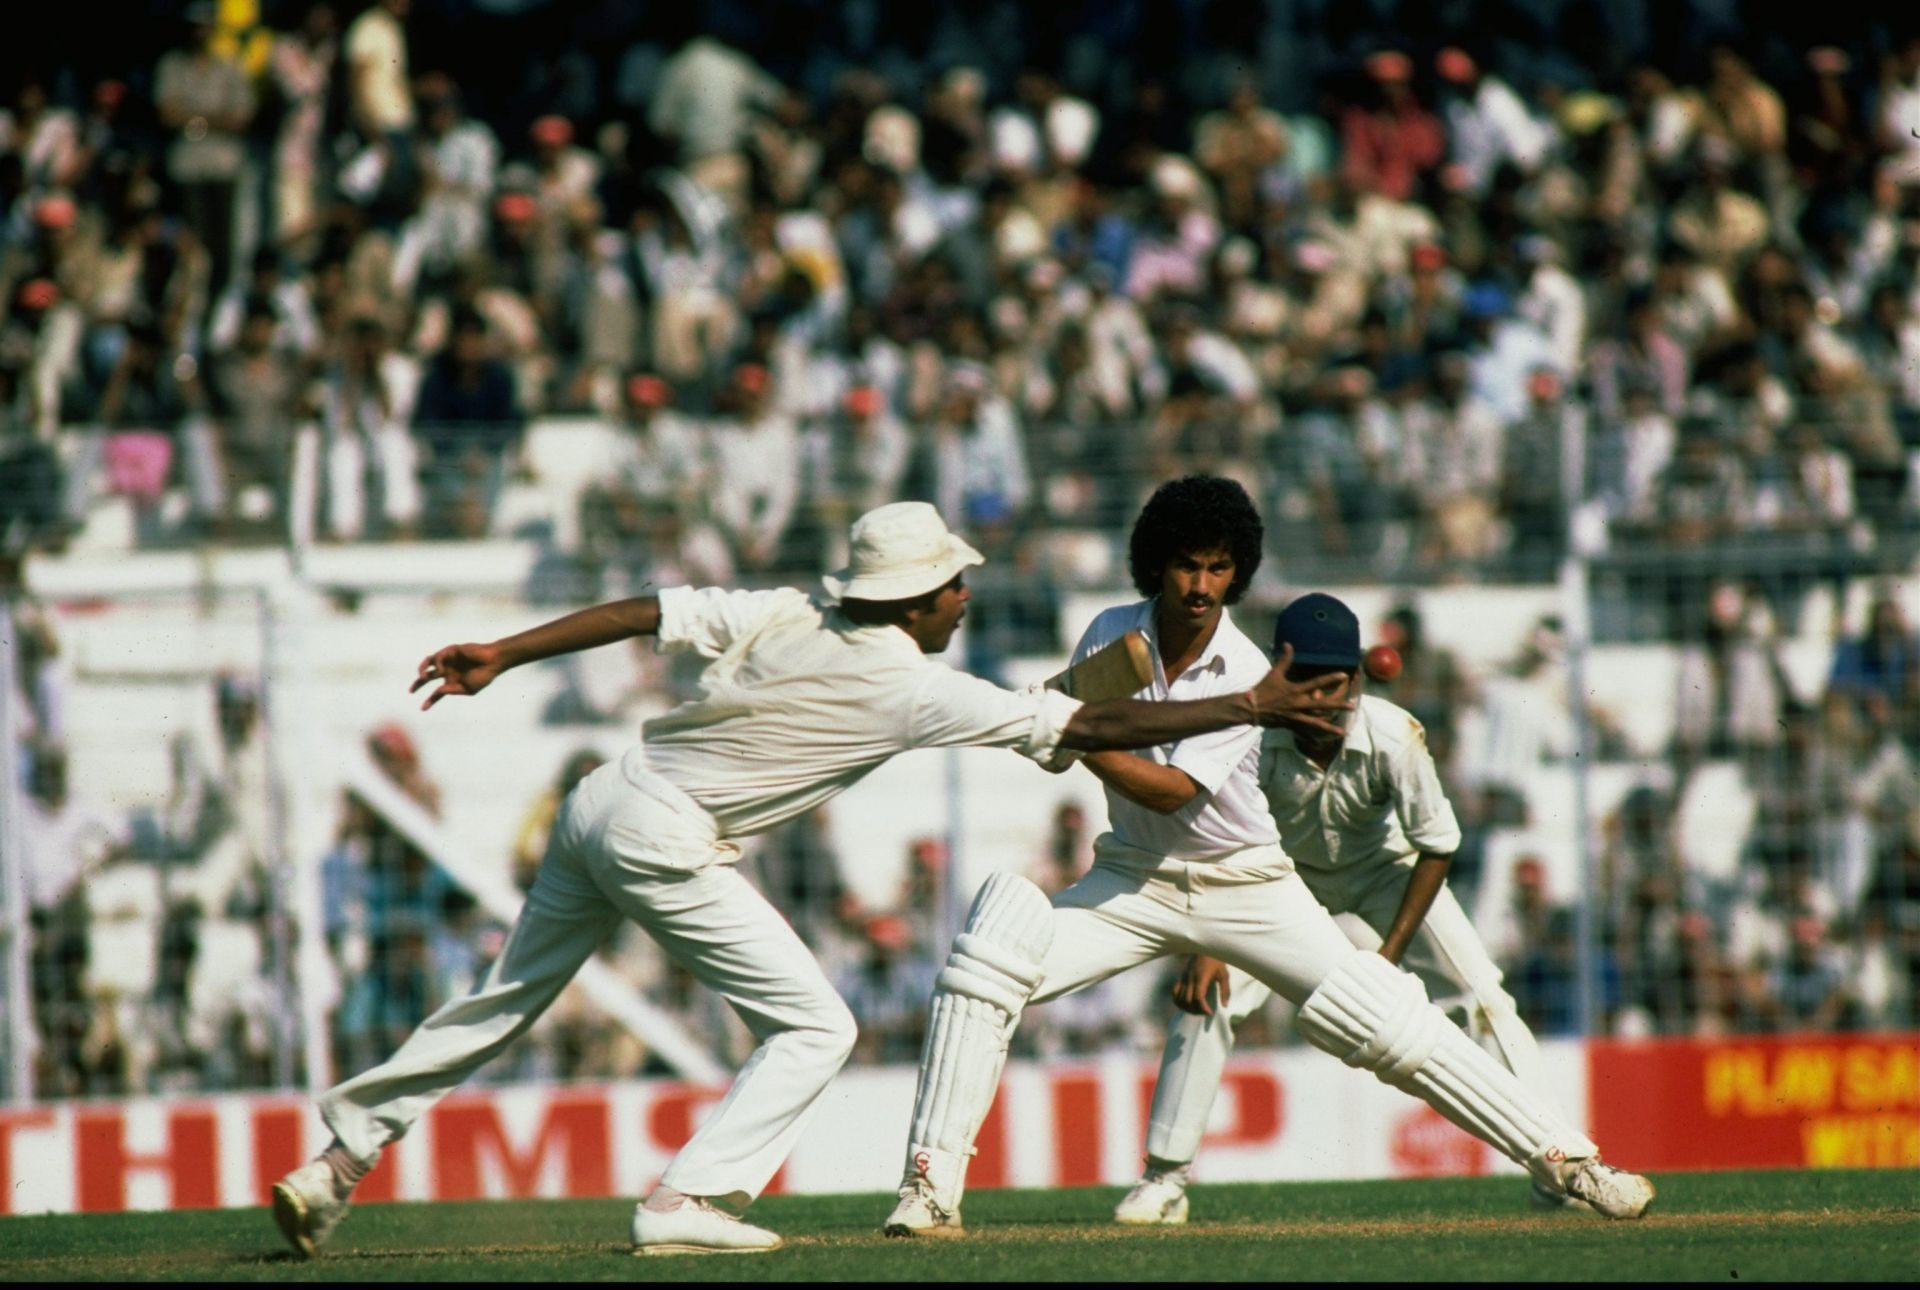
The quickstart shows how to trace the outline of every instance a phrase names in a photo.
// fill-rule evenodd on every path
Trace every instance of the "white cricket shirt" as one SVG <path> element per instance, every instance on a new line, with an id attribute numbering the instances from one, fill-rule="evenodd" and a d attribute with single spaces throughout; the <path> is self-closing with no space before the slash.
<path id="1" fill-rule="evenodd" d="M 1246 724 L 1137 751 L 1138 756 L 1182 770 L 1205 790 L 1179 810 L 1165 815 L 1135 803 L 1108 787 L 1106 793 L 1111 831 L 1120 842 L 1140 850 L 1179 860 L 1204 860 L 1256 845 L 1270 845 L 1281 837 L 1258 786 L 1259 728 Z M 1145 630 L 1152 651 L 1154 675 L 1151 684 L 1136 696 L 1160 700 L 1186 701 L 1239 693 L 1259 682 L 1272 667 L 1264 652 L 1234 625 L 1226 608 L 1204 652 L 1185 673 L 1170 680 L 1164 674 L 1155 621 L 1157 598 L 1101 612 L 1087 628 L 1072 656 L 1075 664 L 1136 628 Z"/>
<path id="2" fill-rule="evenodd" d="M 659 651 L 691 650 L 713 660 L 700 678 L 700 696 L 642 725 L 646 764 L 714 816 L 722 837 L 760 833 L 815 808 L 898 754 L 918 747 L 1007 746 L 1039 762 L 1052 756 L 1078 702 L 1053 691 L 1012 692 L 935 662 L 896 626 L 856 626 L 833 605 L 798 590 L 734 591 L 680 587 L 660 592 Z"/>
<path id="3" fill-rule="evenodd" d="M 1417 853 L 1451 855 L 1460 845 L 1462 831 L 1442 787 L 1421 725 L 1408 711 L 1378 697 L 1362 695 L 1340 752 L 1325 771 L 1299 750 L 1290 730 L 1270 729 L 1262 741 L 1258 780 L 1279 827 L 1282 847 L 1302 870 L 1352 870 L 1375 864 L 1400 862 Z"/>

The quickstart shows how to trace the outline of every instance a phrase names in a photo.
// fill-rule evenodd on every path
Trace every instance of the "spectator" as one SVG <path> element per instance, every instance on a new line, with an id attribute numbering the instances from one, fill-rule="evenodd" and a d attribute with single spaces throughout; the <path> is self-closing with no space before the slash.
<path id="1" fill-rule="evenodd" d="M 1896 172 L 1911 177 L 1920 161 L 1920 140 L 1913 133 L 1920 118 L 1920 34 L 1911 34 L 1902 41 L 1894 55 L 1882 63 L 1879 108 L 1874 141 L 1895 163 Z"/>
<path id="2" fill-rule="evenodd" d="M 869 1063 L 905 1063 L 917 1059 L 924 1037 L 928 1005 L 933 993 L 934 970 L 924 951 L 916 952 L 906 921 L 896 916 L 882 915 L 869 919 L 862 929 L 865 955 L 858 966 L 838 979 L 838 992 L 862 1019 L 855 1058 Z"/>
<path id="3" fill-rule="evenodd" d="M 1417 455 L 1424 523 L 1421 555 L 1422 563 L 1457 577 L 1464 562 L 1478 561 L 1494 552 L 1494 503 L 1501 476 L 1500 458 L 1504 434 L 1499 415 L 1470 391 L 1472 360 L 1460 353 L 1445 353 L 1436 360 L 1433 369 L 1433 398 L 1420 406 L 1421 420 L 1407 434 L 1411 450 Z"/>
<path id="4" fill-rule="evenodd" d="M 1683 767 L 1702 757 L 1725 758 L 1775 746 L 1786 706 L 1792 697 L 1776 652 L 1771 614 L 1747 587 L 1724 581 L 1714 585 L 1705 601 L 1701 640 L 1682 649 L 1675 699 L 1675 743 Z"/>
<path id="5" fill-rule="evenodd" d="M 222 294 L 211 311 L 207 335 L 207 348 L 216 357 L 240 343 L 246 309 L 256 300 L 267 303 L 275 326 L 269 346 L 301 360 L 313 357 L 319 348 L 319 329 L 309 288 L 301 275 L 287 275 L 280 251 L 264 246 L 255 252 L 248 281 L 235 284 Z"/>
<path id="6" fill-rule="evenodd" d="M 411 0 L 375 0 L 347 27 L 344 50 L 350 122 L 369 145 L 387 147 L 386 165 L 400 167 L 409 164 L 410 150 L 403 135 L 415 125 L 415 108 L 409 74 L 409 43 L 404 25 L 411 12 Z"/>
<path id="7" fill-rule="evenodd" d="M 1856 346 L 1873 377 L 1893 407 L 1903 441 L 1910 445 L 1920 440 L 1920 319 L 1916 319 L 1907 297 L 1893 283 L 1883 283 L 1873 290 L 1863 325 L 1856 334 Z"/>
<path id="8" fill-rule="evenodd" d="M 1685 408 L 1688 379 L 1686 353 L 1662 328 L 1662 311 L 1652 291 L 1638 290 L 1627 298 L 1625 331 L 1618 337 L 1595 344 L 1590 359 L 1597 414 L 1609 420 L 1624 417 L 1628 398 L 1635 393 L 1649 394 L 1657 410 L 1669 418 L 1679 417 Z"/>
<path id="9" fill-rule="evenodd" d="M 460 88 L 446 74 L 434 73 L 421 78 L 415 98 L 421 128 L 425 169 L 421 207 L 411 222 L 399 256 L 403 266 L 396 271 L 409 278 L 415 270 L 430 277 L 446 275 L 483 252 L 487 241 L 489 199 L 494 189 L 499 158 L 498 143 L 486 125 L 463 115 Z"/>
<path id="10" fill-rule="evenodd" d="M 486 320 L 476 309 L 456 310 L 447 347 L 431 361 L 422 380 L 413 413 L 414 435 L 425 456 L 427 533 L 470 540 L 485 536 L 490 530 L 494 508 L 519 445 L 522 423 L 511 371 L 490 353 Z"/>
<path id="11" fill-rule="evenodd" d="M 404 539 L 414 531 L 421 509 L 415 447 L 407 431 L 418 379 L 412 362 L 389 349 L 385 325 L 375 314 L 361 313 L 350 322 L 341 355 L 323 374 L 318 391 L 325 482 L 324 529 L 329 536 L 349 541 L 370 534 Z"/>
<path id="12" fill-rule="evenodd" d="M 1083 808 L 1076 802 L 1063 801 L 1054 810 L 1046 853 L 1033 876 L 1035 882 L 1050 896 L 1064 890 L 1084 874 L 1093 862 L 1092 842 Z"/>
<path id="13" fill-rule="evenodd" d="M 762 571 L 782 566 L 783 544 L 798 501 L 801 457 L 798 431 L 792 419 L 773 410 L 773 393 L 766 367 L 749 363 L 736 369 L 723 414 L 710 428 L 714 484 L 708 498 L 712 516 L 740 565 L 747 570 Z"/>
<path id="14" fill-rule="evenodd" d="M 270 298 L 258 295 L 246 301 L 235 347 L 217 357 L 209 381 L 218 418 L 215 448 L 218 458 L 218 485 L 212 510 L 223 518 L 234 514 L 255 524 L 286 515 L 287 469 L 293 453 L 295 420 L 303 411 L 306 370 L 296 357 L 274 343 L 284 326 Z"/>
<path id="15" fill-rule="evenodd" d="M 1674 456 L 1654 490 L 1652 511 L 1658 518 L 1658 530 L 1669 544 L 1677 547 L 1713 542 L 1749 527 L 1753 518 L 1748 481 L 1739 461 L 1723 445 L 1712 423 L 1690 422 L 1681 433 Z"/>
<path id="16" fill-rule="evenodd" d="M 1496 170 L 1504 164 L 1529 175 L 1543 163 L 1551 139 L 1548 132 L 1506 82 L 1484 70 L 1473 57 L 1455 46 L 1439 52 L 1434 66 L 1447 91 L 1443 109 L 1452 161 L 1461 168 L 1461 178 L 1465 191 L 1483 197 L 1493 183 Z"/>
<path id="17" fill-rule="evenodd" d="M 32 925 L 31 973 L 33 1014 L 42 1044 L 36 1060 L 35 1087 L 45 1095 L 70 1097 L 123 1092 L 123 1057 L 89 996 L 90 924 L 86 892 L 87 878 L 125 849 L 126 841 L 93 812 L 69 800 L 66 751 L 43 744 L 30 750 L 28 783 L 20 826 L 26 890 Z"/>
<path id="18" fill-rule="evenodd" d="M 1920 719 L 1913 715 L 1920 704 L 1920 636 L 1909 626 L 1901 604 L 1884 591 L 1871 604 L 1865 633 L 1842 640 L 1836 649 L 1827 681 L 1829 692 L 1853 701 L 1869 717 L 1877 711 L 1898 715 L 1898 726 L 1903 737 L 1913 744 Z"/>
<path id="19" fill-rule="evenodd" d="M 1446 137 L 1439 120 L 1419 103 L 1411 88 L 1412 61 L 1397 50 L 1383 50 L 1368 57 L 1364 67 L 1372 83 L 1363 92 L 1363 101 L 1345 108 L 1341 119 L 1342 163 L 1346 177 L 1358 188 L 1402 203 L 1413 198 L 1423 180 L 1439 166 L 1446 154 Z"/>
<path id="20" fill-rule="evenodd" d="M 236 194 L 247 159 L 244 137 L 256 107 L 253 88 L 242 69 L 213 51 L 215 6 L 207 0 L 198 0 L 186 9 L 186 37 L 183 46 L 163 56 L 155 70 L 155 100 L 162 125 L 177 135 L 168 152 L 168 174 L 179 192 L 188 224 L 209 256 L 210 287 L 216 294 L 227 286 L 234 251 Z"/>
<path id="21" fill-rule="evenodd" d="M 337 21 L 334 6 L 321 0 L 308 4 L 298 30 L 280 35 L 273 43 L 269 77 L 283 107 L 273 150 L 273 240 L 281 249 L 305 247 L 317 230 L 326 163 L 324 148 L 329 120 L 328 105 L 334 83 L 340 51 Z"/>
<path id="22" fill-rule="evenodd" d="M 739 325 L 738 312 L 729 294 L 727 253 L 722 233 L 727 212 L 724 204 L 696 184 L 676 174 L 666 174 L 634 214 L 635 253 L 641 292 L 652 314 L 649 348 L 661 376 L 677 382 L 695 382 L 706 376 L 707 365 L 731 348 Z"/>
<path id="23" fill-rule="evenodd" d="M 345 984 L 333 1030 L 341 1059 L 372 1051 L 388 1051 L 437 1004 L 433 966 L 429 953 L 431 929 L 443 915 L 455 888 L 423 852 L 357 796 L 346 794 L 334 849 L 321 861 L 327 941 Z M 412 740 L 397 724 L 379 728 L 368 737 L 367 748 L 380 772 L 431 815 L 439 814 L 439 789 L 425 775 Z"/>
<path id="24" fill-rule="evenodd" d="M 1733 184 L 1732 168 L 1734 159 L 1730 144 L 1716 134 L 1703 135 L 1697 149 L 1697 180 L 1673 205 L 1668 224 L 1669 235 L 1701 260 L 1731 278 L 1750 255 L 1757 251 L 1768 236 L 1770 226 L 1765 206 Z"/>
<path id="25" fill-rule="evenodd" d="M 720 197 L 735 212 L 744 211 L 749 174 L 746 147 L 754 113 L 774 107 L 787 92 L 748 56 L 713 37 L 701 35 L 688 41 L 664 66 L 648 112 L 648 122 L 653 131 L 676 146 L 678 163 L 692 181 Z"/>
<path id="26" fill-rule="evenodd" d="M 1311 405 L 1276 437 L 1275 477 L 1283 482 L 1275 511 L 1301 530 L 1296 540 L 1330 558 L 1352 559 L 1365 564 L 1380 555 L 1389 519 L 1397 510 L 1399 487 L 1421 473 L 1409 460 L 1420 449 L 1402 436 L 1407 426 L 1398 422 L 1375 395 L 1371 374 L 1358 365 L 1340 368 L 1325 378 Z"/>
<path id="27" fill-rule="evenodd" d="M 961 361 L 950 368 L 933 433 L 936 504 L 943 514 L 958 515 L 977 541 L 990 549 L 1005 538 L 1024 515 L 1031 492 L 1023 433 L 1008 402 L 991 391 L 989 374 L 976 364 Z"/>
<path id="28" fill-rule="evenodd" d="M 1513 567 L 1530 581 L 1547 581 L 1557 575 L 1558 565 L 1566 549 L 1570 516 L 1567 503 L 1579 495 L 1570 491 L 1569 463 L 1584 464 L 1587 437 L 1584 405 L 1568 397 L 1561 376 L 1549 368 L 1535 369 L 1527 381 L 1528 405 L 1525 415 L 1508 426 L 1501 462 L 1500 509 L 1511 529 L 1510 548 Z"/>
<path id="29" fill-rule="evenodd" d="M 872 386 L 855 386 L 842 397 L 838 415 L 803 433 L 803 450 L 807 464 L 806 495 L 812 500 L 813 526 L 828 550 L 827 562 L 832 565 L 834 543 L 844 543 L 844 535 L 853 518 L 897 496 L 906 469 L 909 446 L 907 431 L 890 412 L 880 391 Z"/>
<path id="30" fill-rule="evenodd" d="M 1256 222 L 1258 188 L 1264 174 L 1284 160 L 1289 144 L 1286 126 L 1280 116 L 1261 104 L 1256 82 L 1244 76 L 1230 88 L 1224 110 L 1202 117 L 1196 128 L 1194 155 L 1219 192 L 1221 218 L 1229 229 L 1251 229 Z"/>
<path id="31" fill-rule="evenodd" d="M 1469 387 L 1476 400 L 1492 411 L 1503 427 L 1525 415 L 1527 408 L 1527 381 L 1534 372 L 1544 370 L 1567 376 L 1546 334 L 1532 321 L 1514 314 L 1512 299 L 1503 289 L 1489 282 L 1471 287 L 1462 302 L 1463 344 L 1469 367 Z"/>
<path id="32" fill-rule="evenodd" d="M 1571 909 L 1549 898 L 1544 865 L 1537 856 L 1523 855 L 1514 862 L 1512 905 L 1489 946 L 1503 967 L 1505 981 L 1523 1020 L 1537 1033 L 1546 1035 L 1575 1033 L 1577 1005 Z"/>
<path id="33" fill-rule="evenodd" d="M 1512 664 L 1482 685 L 1478 729 L 1461 754 L 1462 778 L 1479 790 L 1479 816 L 1488 825 L 1524 827 L 1534 819 L 1533 796 L 1540 767 L 1573 753 L 1572 715 L 1562 666 L 1565 645 L 1559 620 L 1550 616 L 1536 623 Z M 1536 943 L 1545 932 L 1537 926 L 1529 936 Z"/>
<path id="34" fill-rule="evenodd" d="M 1413 604 L 1399 603 L 1389 610 L 1379 627 L 1379 642 L 1396 649 L 1402 660 L 1402 673 L 1391 682 L 1379 683 L 1385 695 L 1420 719 L 1437 763 L 1444 768 L 1453 765 L 1458 722 L 1472 698 L 1469 678 L 1455 653 L 1429 638 L 1422 613 Z"/>

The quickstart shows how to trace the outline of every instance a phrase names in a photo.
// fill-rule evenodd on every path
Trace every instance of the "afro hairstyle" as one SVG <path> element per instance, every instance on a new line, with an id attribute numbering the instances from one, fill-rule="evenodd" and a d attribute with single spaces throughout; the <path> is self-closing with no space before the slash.
<path id="1" fill-rule="evenodd" d="M 1248 494 L 1238 482 L 1217 476 L 1193 475 L 1162 484 L 1147 501 L 1133 527 L 1129 545 L 1129 571 L 1136 589 L 1146 598 L 1160 594 L 1166 563 L 1177 556 L 1226 549 L 1236 565 L 1233 579 L 1223 599 L 1228 606 L 1238 602 L 1250 584 L 1262 560 L 1264 527 Z"/>

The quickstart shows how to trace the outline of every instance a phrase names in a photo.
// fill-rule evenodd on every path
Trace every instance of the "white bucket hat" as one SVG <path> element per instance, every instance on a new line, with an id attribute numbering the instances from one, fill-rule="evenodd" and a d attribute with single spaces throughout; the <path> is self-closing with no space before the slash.
<path id="1" fill-rule="evenodd" d="M 936 508 L 924 502 L 896 502 L 869 511 L 852 523 L 850 566 L 821 579 L 828 592 L 836 598 L 881 601 L 909 599 L 941 587 L 964 568 L 985 563 L 982 554 L 948 530 Z"/>

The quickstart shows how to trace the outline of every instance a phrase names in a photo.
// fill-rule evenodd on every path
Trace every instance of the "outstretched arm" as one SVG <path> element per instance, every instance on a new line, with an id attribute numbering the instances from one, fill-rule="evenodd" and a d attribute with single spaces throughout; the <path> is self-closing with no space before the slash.
<path id="1" fill-rule="evenodd" d="M 421 704 L 424 711 L 444 697 L 476 695 L 506 670 L 543 659 L 576 652 L 639 636 L 656 634 L 661 623 L 658 597 L 646 596 L 598 605 L 494 642 L 450 645 L 434 652 L 419 664 L 419 674 L 409 690 L 415 692 L 437 680 L 439 687 Z"/>
<path id="2" fill-rule="evenodd" d="M 1325 718 L 1354 705 L 1346 700 L 1347 677 L 1337 672 L 1300 682 L 1287 680 L 1286 672 L 1293 658 L 1290 646 L 1278 654 L 1273 669 L 1254 686 L 1237 694 L 1183 702 L 1125 699 L 1085 704 L 1073 713 L 1060 739 L 1061 746 L 1087 751 L 1149 747 L 1237 725 L 1273 726 L 1285 721 L 1343 735 L 1343 729 Z"/>

